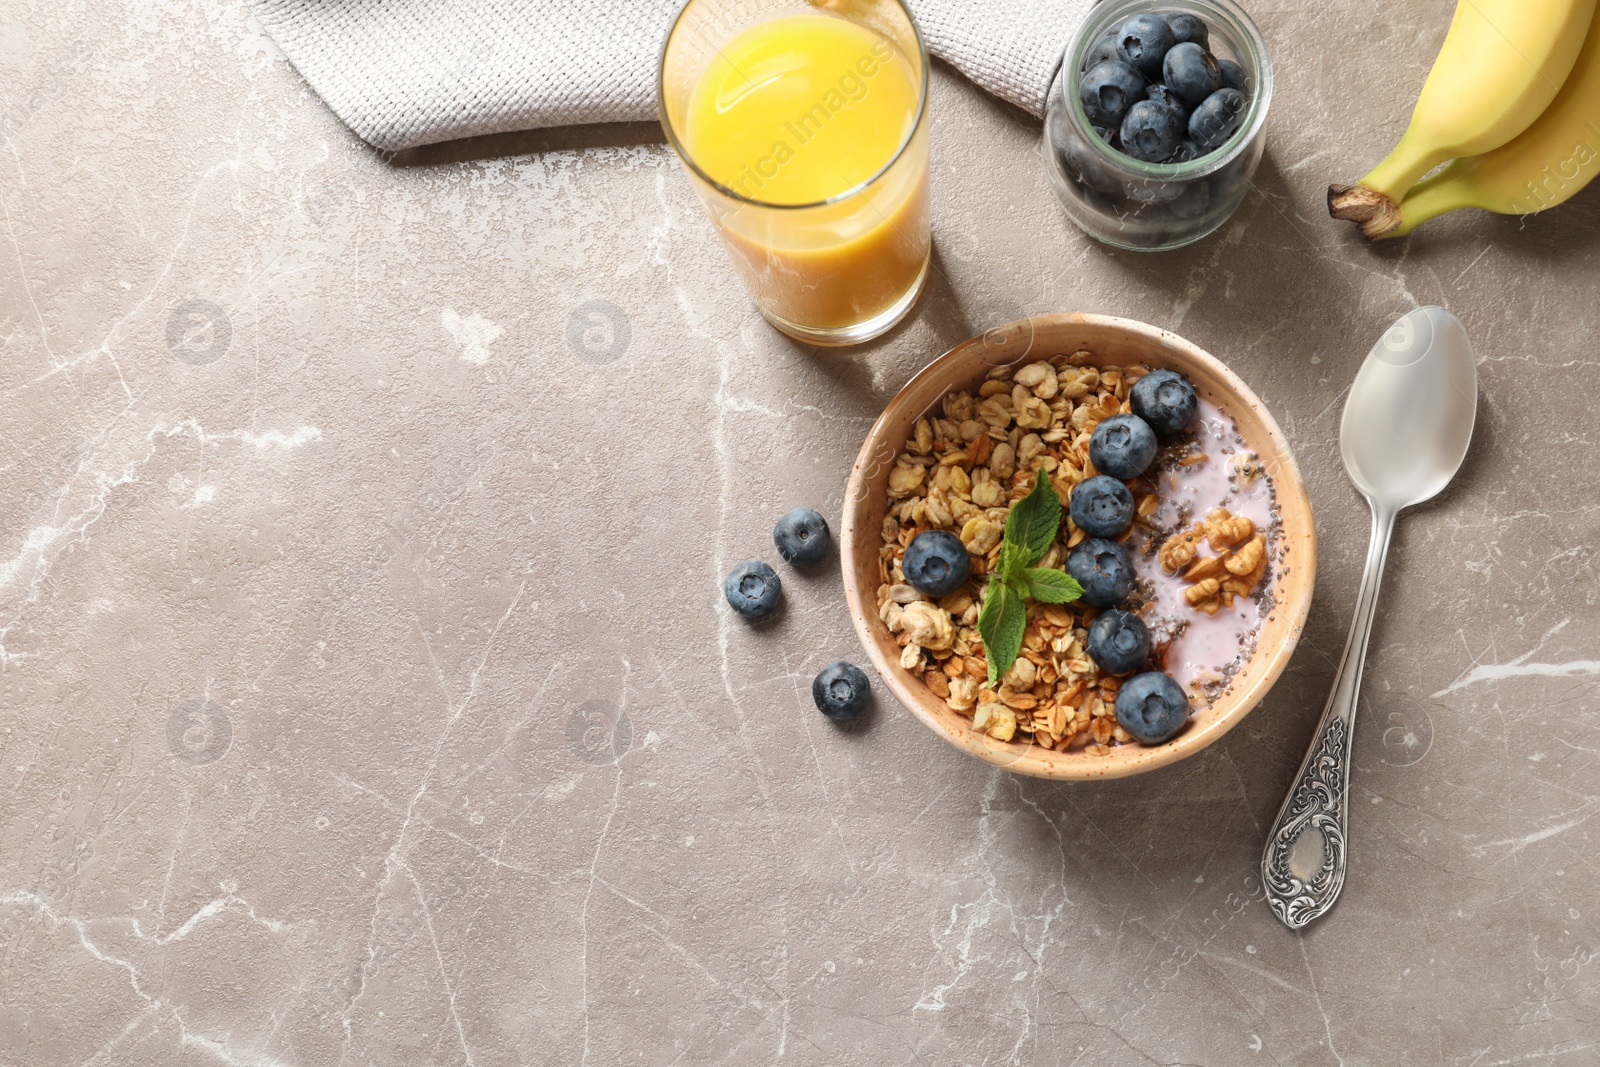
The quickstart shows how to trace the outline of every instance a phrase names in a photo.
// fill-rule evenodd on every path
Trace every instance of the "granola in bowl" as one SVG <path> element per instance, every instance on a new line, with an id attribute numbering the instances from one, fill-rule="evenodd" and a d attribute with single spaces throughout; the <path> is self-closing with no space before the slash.
<path id="1" fill-rule="evenodd" d="M 878 563 L 877 611 L 900 650 L 899 664 L 953 711 L 970 718 L 970 729 L 1010 745 L 1099 754 L 1138 743 L 1118 722 L 1114 704 L 1126 676 L 1102 670 L 1088 651 L 1088 630 L 1101 610 L 1084 602 L 1027 604 L 1020 655 L 994 680 L 977 621 L 987 585 L 997 568 L 1008 514 L 1042 476 L 1067 503 L 1076 486 L 1099 473 L 1090 457 L 1091 436 L 1100 422 L 1130 411 L 1129 389 L 1150 370 L 1144 364 L 1115 362 L 1083 349 L 989 370 L 976 390 L 952 389 L 916 423 L 888 472 Z M 1175 677 L 1196 711 L 1222 698 L 1252 653 L 1260 622 L 1273 608 L 1273 563 L 1280 524 L 1272 480 L 1225 413 L 1203 399 L 1186 432 L 1162 446 L 1148 470 L 1126 482 L 1136 504 L 1133 526 L 1116 538 L 1133 562 L 1136 579 L 1121 608 L 1139 613 L 1153 638 L 1148 664 Z M 968 580 L 942 597 L 929 597 L 908 581 L 901 565 L 907 548 L 918 535 L 936 529 L 956 535 L 968 551 Z M 1035 565 L 1057 569 L 1088 535 L 1065 516 L 1054 539 Z"/>

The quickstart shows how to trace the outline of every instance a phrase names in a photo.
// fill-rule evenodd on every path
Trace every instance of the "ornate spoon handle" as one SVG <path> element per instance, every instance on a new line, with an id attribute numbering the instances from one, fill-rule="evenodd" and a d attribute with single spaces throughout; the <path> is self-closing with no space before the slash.
<path id="1" fill-rule="evenodd" d="M 1302 928 L 1331 908 L 1344 883 L 1349 806 L 1348 793 L 1354 720 L 1366 652 L 1395 516 L 1394 510 L 1374 508 L 1369 548 L 1353 621 L 1328 702 L 1305 759 L 1269 833 L 1262 861 L 1262 877 L 1268 903 L 1279 918 L 1292 929 Z"/>

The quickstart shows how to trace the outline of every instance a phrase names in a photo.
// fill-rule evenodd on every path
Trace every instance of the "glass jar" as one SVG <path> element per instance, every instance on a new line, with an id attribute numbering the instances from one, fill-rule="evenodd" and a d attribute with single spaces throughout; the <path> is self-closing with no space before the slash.
<path id="1" fill-rule="evenodd" d="M 1263 128 L 1271 99 L 1273 78 L 1266 43 L 1254 22 L 1233 0 L 1105 0 L 1093 7 L 1065 49 L 1061 74 L 1047 101 L 1044 156 L 1052 185 L 1070 218 L 1090 236 L 1121 249 L 1159 251 L 1191 244 L 1219 228 L 1243 201 L 1264 149 Z M 1245 71 L 1248 104 L 1238 129 L 1226 142 L 1208 154 L 1186 162 L 1149 163 L 1121 153 L 1096 132 L 1079 99 L 1078 83 L 1091 47 L 1133 15 L 1142 14 L 1193 13 L 1209 27 L 1209 50 L 1219 59 L 1232 59 Z"/>

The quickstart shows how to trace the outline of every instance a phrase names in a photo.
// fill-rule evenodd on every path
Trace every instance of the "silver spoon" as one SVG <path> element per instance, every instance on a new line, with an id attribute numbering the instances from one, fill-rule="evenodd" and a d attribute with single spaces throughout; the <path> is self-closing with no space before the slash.
<path id="1" fill-rule="evenodd" d="M 1475 358 L 1463 325 L 1454 315 L 1435 306 L 1416 310 L 1399 319 L 1370 351 L 1350 390 L 1343 411 L 1340 440 L 1346 472 L 1373 510 L 1369 547 L 1351 628 L 1331 693 L 1307 755 L 1269 833 L 1261 867 L 1266 897 L 1277 916 L 1290 928 L 1302 928 L 1331 908 L 1343 885 L 1347 863 L 1348 793 L 1354 719 L 1365 657 L 1393 525 L 1399 511 L 1437 495 L 1449 483 L 1465 457 L 1474 428 L 1477 392 Z"/>

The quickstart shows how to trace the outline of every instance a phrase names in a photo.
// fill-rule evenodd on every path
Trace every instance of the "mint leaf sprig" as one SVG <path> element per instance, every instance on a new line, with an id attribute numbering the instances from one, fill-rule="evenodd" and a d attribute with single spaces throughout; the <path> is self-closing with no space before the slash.
<path id="1" fill-rule="evenodd" d="M 1083 590 L 1075 579 L 1061 570 L 1032 566 L 1048 552 L 1059 531 L 1062 509 L 1060 499 L 1045 470 L 1039 469 L 1031 492 L 1013 506 L 1007 517 L 1002 540 L 977 623 L 985 648 L 990 686 L 1010 670 L 1021 650 L 1026 624 L 1026 600 L 1057 604 L 1078 600 Z"/>

